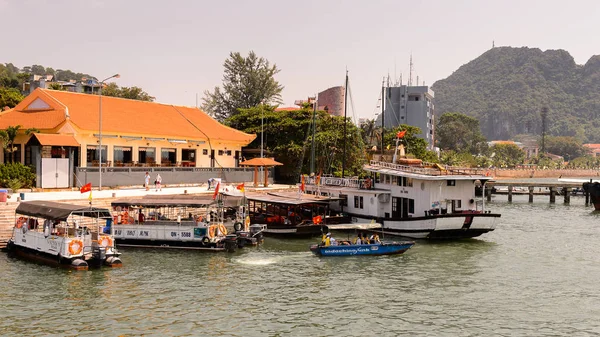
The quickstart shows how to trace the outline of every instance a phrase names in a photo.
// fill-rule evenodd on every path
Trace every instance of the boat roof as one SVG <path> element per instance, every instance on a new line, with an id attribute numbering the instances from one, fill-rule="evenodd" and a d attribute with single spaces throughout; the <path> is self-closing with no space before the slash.
<path id="1" fill-rule="evenodd" d="M 71 204 L 61 203 L 50 201 L 37 200 L 31 201 L 21 202 L 17 208 L 16 213 L 23 215 L 33 216 L 46 219 L 66 221 L 71 214 L 75 214 L 81 216 L 95 218 L 112 218 L 109 210 L 105 208 L 100 208 Z"/>
<path id="2" fill-rule="evenodd" d="M 299 197 L 297 192 L 269 192 L 266 194 L 278 197 L 293 199 L 310 200 L 318 202 L 325 201 L 323 202 L 337 201 L 342 200 L 342 198 L 336 197 L 326 196 L 322 196 L 310 194 L 301 194 L 300 197 Z"/>
<path id="3" fill-rule="evenodd" d="M 433 164 L 429 166 L 419 166 L 403 165 L 384 162 L 379 162 L 371 161 L 370 163 L 364 166 L 364 170 L 376 173 L 407 177 L 416 179 L 427 180 L 479 180 L 484 182 L 493 178 L 480 173 L 481 169 L 477 169 L 453 167 L 447 166 L 445 167 L 438 164 Z"/>
<path id="4" fill-rule="evenodd" d="M 383 226 L 379 223 L 352 223 L 350 224 L 328 224 L 327 226 L 329 230 L 354 230 L 354 229 L 358 230 L 379 229 Z"/>
<path id="5" fill-rule="evenodd" d="M 297 193 L 295 193 L 295 198 L 283 195 L 264 194 L 258 193 L 251 193 L 253 194 L 246 193 L 246 197 L 248 200 L 261 202 L 278 204 L 295 205 L 318 204 L 328 204 L 331 198 L 323 197 L 319 197 L 312 195 L 302 194 L 299 198 Z M 337 197 L 335 200 L 339 200 Z"/>
<path id="6" fill-rule="evenodd" d="M 160 208 L 161 207 L 205 207 L 218 204 L 216 200 L 213 200 L 211 196 L 202 196 L 185 194 L 183 195 L 163 195 L 159 196 L 149 195 L 139 198 L 124 198 L 116 200 L 110 203 L 113 208 L 118 206 L 125 207 Z M 223 199 L 223 205 L 226 207 L 238 207 L 240 199 L 227 197 Z"/>

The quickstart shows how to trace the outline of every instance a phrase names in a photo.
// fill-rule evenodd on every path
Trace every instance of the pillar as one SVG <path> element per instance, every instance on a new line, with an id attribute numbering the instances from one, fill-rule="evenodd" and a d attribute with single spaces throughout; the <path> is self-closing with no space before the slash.
<path id="1" fill-rule="evenodd" d="M 512 202 L 513 196 L 513 186 L 509 185 L 508 188 L 508 202 Z"/>
<path id="2" fill-rule="evenodd" d="M 254 169 L 254 183 L 253 185 L 254 187 L 258 187 L 258 175 L 259 177 L 258 170 L 258 166 L 255 166 Z"/>
<path id="3" fill-rule="evenodd" d="M 585 206 L 589 206 L 590 204 L 590 195 L 589 191 L 585 191 L 584 189 L 585 197 Z"/>
<path id="4" fill-rule="evenodd" d="M 484 191 L 486 195 L 487 199 L 488 202 L 492 200 L 491 199 L 492 189 L 486 187 L 485 191 Z"/>
<path id="5" fill-rule="evenodd" d="M 528 200 L 531 204 L 533 201 L 533 196 L 534 188 L 535 187 L 531 186 L 527 189 L 529 189 L 529 200 Z"/>
<path id="6" fill-rule="evenodd" d="M 550 189 L 550 203 L 555 203 L 556 199 L 556 187 L 552 187 L 548 188 Z"/>
<path id="7" fill-rule="evenodd" d="M 263 167 L 264 177 L 264 187 L 268 187 L 268 167 Z"/>
<path id="8" fill-rule="evenodd" d="M 572 188 L 568 187 L 563 187 L 564 197 L 564 202 L 565 204 L 569 204 L 570 202 L 570 197 Z"/>

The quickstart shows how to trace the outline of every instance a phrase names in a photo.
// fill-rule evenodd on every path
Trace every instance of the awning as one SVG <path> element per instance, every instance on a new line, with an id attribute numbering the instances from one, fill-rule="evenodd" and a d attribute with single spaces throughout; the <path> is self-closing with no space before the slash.
<path id="1" fill-rule="evenodd" d="M 39 200 L 35 201 L 21 202 L 16 210 L 17 214 L 32 216 L 52 220 L 60 220 L 65 221 L 72 214 L 88 217 L 111 218 L 109 210 L 102 208 L 98 208 L 87 206 L 67 204 L 49 201 L 44 201 Z"/>
<path id="2" fill-rule="evenodd" d="M 54 134 L 50 134 L 34 133 L 33 135 L 39 142 L 43 146 L 66 146 L 79 147 L 80 145 L 75 138 L 71 135 Z"/>

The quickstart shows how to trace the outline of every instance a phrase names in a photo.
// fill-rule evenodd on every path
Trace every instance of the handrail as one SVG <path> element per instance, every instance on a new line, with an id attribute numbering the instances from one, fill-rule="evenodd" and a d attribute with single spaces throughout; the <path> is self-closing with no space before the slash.
<path id="1" fill-rule="evenodd" d="M 375 168 L 379 167 L 417 174 L 434 176 L 445 175 L 484 175 L 484 169 L 478 168 L 471 168 L 442 165 L 432 163 L 424 162 L 418 165 L 419 166 L 404 165 L 386 162 L 371 160 L 368 165 Z"/>

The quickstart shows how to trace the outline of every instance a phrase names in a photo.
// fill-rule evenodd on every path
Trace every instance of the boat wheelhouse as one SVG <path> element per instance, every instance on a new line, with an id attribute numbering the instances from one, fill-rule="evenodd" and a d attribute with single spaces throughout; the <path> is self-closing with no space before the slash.
<path id="1" fill-rule="evenodd" d="M 330 204 L 332 209 L 343 212 L 351 217 L 353 222 L 368 222 L 374 220 L 382 225 L 386 234 L 393 234 L 414 239 L 441 239 L 472 238 L 494 230 L 500 215 L 486 211 L 484 200 L 476 201 L 475 188 L 477 184 L 485 184 L 490 178 L 480 169 L 474 169 L 444 166 L 437 164 L 424 163 L 414 159 L 401 159 L 394 163 L 372 160 L 363 169 L 370 173 L 367 179 L 322 177 L 317 182 L 315 177 L 308 177 L 306 187 L 307 193 L 321 196 L 338 197 L 341 201 Z"/>
<path id="2" fill-rule="evenodd" d="M 248 201 L 248 205 L 251 224 L 257 224 L 266 225 L 264 232 L 267 235 L 290 237 L 311 237 L 318 236 L 327 231 L 327 225 L 333 223 L 338 223 L 342 222 L 346 219 L 339 216 L 337 212 L 333 212 L 329 207 L 330 203 L 340 199 L 335 197 L 323 197 L 311 195 L 294 193 L 271 193 L 267 194 L 251 193 L 247 193 L 246 197 Z"/>
<path id="3" fill-rule="evenodd" d="M 188 249 L 210 251 L 233 251 L 246 245 L 256 245 L 262 242 L 262 228 L 258 226 L 252 227 L 245 219 L 245 208 L 239 205 L 238 200 L 219 197 L 216 201 L 209 197 L 179 195 L 177 196 L 146 197 L 134 199 L 121 199 L 112 202 L 114 222 L 114 233 L 118 245 L 123 246 L 147 248 L 161 248 Z M 235 232 L 229 234 L 233 226 Z M 233 224 L 228 226 L 227 219 Z M 232 209 L 239 211 L 227 212 Z"/>
<path id="4" fill-rule="evenodd" d="M 16 210 L 16 218 L 12 236 L 7 245 L 8 251 L 22 257 L 51 265 L 80 270 L 87 270 L 89 266 L 102 266 L 121 267 L 122 263 L 114 243 L 113 234 L 102 232 L 108 222 L 112 221 L 109 209 L 45 201 L 31 201 L 20 203 Z"/>

